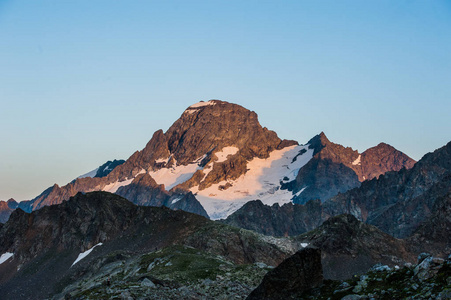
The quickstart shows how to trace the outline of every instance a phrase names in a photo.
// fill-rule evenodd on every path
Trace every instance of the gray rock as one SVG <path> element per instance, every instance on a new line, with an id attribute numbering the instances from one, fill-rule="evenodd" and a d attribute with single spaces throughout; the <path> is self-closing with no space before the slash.
<path id="1" fill-rule="evenodd" d="M 143 281 L 142 279 L 141 286 L 145 287 L 154 288 L 157 286 L 152 282 L 152 281 L 147 278 L 146 277 Z"/>
<path id="2" fill-rule="evenodd" d="M 431 254 L 423 252 L 424 253 L 420 253 L 418 256 L 417 260 L 417 264 L 419 264 L 425 259 L 432 256 L 431 255 Z"/>
<path id="3" fill-rule="evenodd" d="M 381 263 L 379 263 L 375 265 L 369 270 L 371 271 L 378 272 L 389 271 L 392 269 L 389 266 L 380 264 Z"/>

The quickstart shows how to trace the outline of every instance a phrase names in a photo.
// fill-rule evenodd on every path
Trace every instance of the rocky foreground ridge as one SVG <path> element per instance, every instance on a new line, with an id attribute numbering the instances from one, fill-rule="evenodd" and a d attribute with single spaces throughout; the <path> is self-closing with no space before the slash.
<path id="1" fill-rule="evenodd" d="M 244 299 L 260 284 L 264 276 L 275 276 L 274 281 L 286 280 L 284 291 L 296 296 L 295 285 L 300 282 L 305 292 L 313 299 L 319 295 L 335 292 L 342 297 L 350 293 L 364 295 L 383 293 L 388 297 L 402 292 L 400 288 L 391 285 L 395 278 L 401 285 L 411 279 L 391 277 L 385 273 L 384 277 L 361 277 L 375 264 L 384 264 L 383 271 L 392 271 L 415 262 L 416 255 L 431 247 L 443 254 L 447 248 L 435 238 L 446 238 L 446 232 L 449 228 L 449 211 L 442 210 L 419 228 L 415 235 L 403 240 L 394 238 L 371 225 L 363 223 L 353 216 L 348 214 L 332 217 L 315 229 L 304 234 L 290 238 L 275 238 L 221 224 L 198 215 L 166 208 L 137 206 L 117 195 L 104 192 L 94 192 L 85 194 L 79 193 L 68 201 L 58 205 L 48 206 L 28 214 L 19 209 L 15 210 L 6 224 L 0 227 L 0 293 L 3 299 L 21 299 L 74 297 L 80 299 L 104 298 L 167 299 L 189 298 L 196 299 Z M 305 263 L 295 257 L 289 264 L 298 271 L 294 272 L 271 270 L 296 251 L 313 246 L 319 258 Z M 444 291 L 443 286 L 436 286 L 443 280 L 442 270 L 428 284 L 428 290 L 421 288 L 415 293 L 407 287 L 409 295 L 423 294 L 438 295 Z M 306 270 L 321 270 L 321 276 L 312 274 L 307 278 L 317 278 L 318 285 L 308 286 L 311 281 L 289 277 L 298 274 L 306 274 Z M 436 263 L 442 264 L 442 260 L 434 259 L 435 271 L 441 269 Z M 441 205 L 450 206 L 450 202 L 444 199 Z M 415 273 L 402 269 L 411 277 Z M 273 284 L 262 284 L 266 286 L 278 286 Z M 79 260 L 83 252 L 85 257 Z"/>
<path id="2" fill-rule="evenodd" d="M 408 264 L 391 268 L 387 265 L 377 264 L 370 268 L 367 273 L 344 280 L 323 280 L 321 265 L 321 250 L 313 248 L 308 248 L 298 252 L 284 261 L 276 268 L 268 272 L 261 283 L 247 298 L 248 300 L 259 299 L 338 299 L 346 300 L 363 299 L 451 299 L 451 255 L 445 259 L 435 258 L 427 253 L 420 254 L 416 264 Z"/>
<path id="3" fill-rule="evenodd" d="M 178 246 L 190 249 L 196 248 L 196 253 L 207 253 L 211 257 L 221 256 L 221 260 L 227 261 L 226 265 L 235 265 L 252 264 L 258 262 L 274 266 L 296 250 L 295 243 L 285 239 L 268 238 L 252 232 L 216 223 L 198 215 L 166 208 L 136 206 L 120 196 L 103 192 L 93 192 L 84 195 L 80 193 L 60 205 L 48 206 L 28 214 L 19 209 L 15 210 L 6 224 L 0 228 L 0 254 L 12 255 L 5 262 L 0 263 L 0 294 L 3 299 L 25 299 L 44 298 L 61 292 L 69 283 L 84 279 L 87 273 L 95 274 L 100 267 L 113 262 L 123 261 L 127 258 L 137 259 L 146 254 L 157 252 L 168 247 Z M 78 255 L 93 248 L 92 254 L 73 265 Z"/>
<path id="4" fill-rule="evenodd" d="M 0 264 L 0 293 L 3 299 L 63 298 L 67 295 L 82 299 L 122 297 L 140 299 L 145 297 L 171 299 L 190 297 L 194 299 L 227 299 L 231 297 L 246 298 L 259 283 L 267 272 L 301 248 L 314 247 L 321 251 L 322 277 L 328 280 L 343 280 L 355 274 L 363 274 L 375 263 L 387 264 L 391 268 L 413 262 L 418 254 L 406 241 L 396 239 L 382 232 L 375 227 L 361 222 L 351 215 L 342 215 L 330 219 L 315 230 L 291 239 L 271 237 L 257 234 L 251 231 L 235 228 L 211 221 L 198 215 L 166 208 L 137 206 L 117 195 L 103 192 L 94 192 L 85 194 L 80 194 L 59 205 L 49 206 L 28 214 L 19 209 L 14 212 L 9 220 L 0 230 L 0 254 L 11 255 Z M 76 256 L 87 251 L 92 251 L 79 261 Z"/>

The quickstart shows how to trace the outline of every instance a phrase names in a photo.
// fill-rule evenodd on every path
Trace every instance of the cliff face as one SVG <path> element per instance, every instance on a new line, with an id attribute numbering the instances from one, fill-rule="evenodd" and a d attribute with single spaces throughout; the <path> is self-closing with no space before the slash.
<path id="1" fill-rule="evenodd" d="M 326 203 L 324 209 L 328 215 L 336 215 L 340 213 L 349 213 L 368 223 L 372 224 L 397 237 L 405 237 L 411 235 L 420 224 L 431 216 L 435 202 L 448 193 L 451 185 L 450 175 L 451 169 L 451 142 L 445 146 L 426 155 L 410 170 L 402 169 L 398 172 L 389 172 L 376 179 L 362 183 L 361 187 L 336 196 Z"/>

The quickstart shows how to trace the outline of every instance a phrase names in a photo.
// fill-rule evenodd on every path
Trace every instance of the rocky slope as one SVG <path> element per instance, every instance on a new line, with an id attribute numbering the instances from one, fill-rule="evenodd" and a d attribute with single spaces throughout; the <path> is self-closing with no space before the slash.
<path id="1" fill-rule="evenodd" d="M 320 200 L 313 200 L 304 205 L 300 205 L 289 203 L 283 205 L 275 204 L 271 206 L 265 205 L 260 201 L 248 201 L 245 205 L 225 219 L 220 221 L 226 224 L 255 231 L 266 235 L 277 236 L 293 236 L 301 234 L 314 229 L 321 225 L 323 221 L 322 208 Z"/>
<path id="2" fill-rule="evenodd" d="M 195 248 L 215 255 L 220 255 L 232 264 L 251 264 L 257 262 L 262 262 L 268 265 L 276 265 L 296 249 L 292 242 L 286 240 L 268 239 L 252 232 L 233 228 L 228 226 L 214 223 L 203 217 L 181 211 L 175 211 L 164 208 L 136 206 L 120 196 L 103 192 L 92 192 L 84 195 L 80 193 L 68 201 L 58 205 L 48 206 L 28 214 L 19 209 L 13 212 L 10 219 L 0 230 L 0 255 L 11 253 L 11 258 L 0 264 L 0 293 L 3 299 L 14 299 L 43 298 L 59 292 L 71 282 L 81 279 L 95 262 L 102 264 L 117 251 L 134 257 L 173 245 L 182 245 Z M 92 253 L 72 266 L 80 253 L 92 249 Z M 25 287 L 22 282 L 28 282 Z"/>

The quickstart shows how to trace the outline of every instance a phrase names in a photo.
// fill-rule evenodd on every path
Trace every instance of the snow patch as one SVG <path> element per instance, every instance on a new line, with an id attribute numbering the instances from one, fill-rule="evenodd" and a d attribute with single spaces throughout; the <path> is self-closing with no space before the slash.
<path id="1" fill-rule="evenodd" d="M 284 179 L 291 181 L 295 179 L 300 169 L 312 158 L 314 150 L 304 146 L 293 146 L 271 152 L 269 158 L 265 159 L 255 158 L 248 162 L 247 167 L 248 171 L 243 175 L 234 181 L 223 181 L 199 192 L 197 187 L 193 187 L 191 190 L 207 212 L 211 219 L 215 220 L 225 218 L 240 208 L 248 201 L 258 199 L 267 205 L 272 205 L 275 203 L 283 204 L 291 202 L 293 195 L 289 190 L 280 190 L 280 182 Z M 224 190 L 219 187 L 229 183 L 233 186 Z M 306 151 L 304 154 L 297 157 L 296 162 L 292 159 L 302 151 Z"/>
<path id="2" fill-rule="evenodd" d="M 206 106 L 215 105 L 217 104 L 215 102 L 210 100 L 210 101 L 205 102 L 203 101 L 197 103 L 190 106 L 189 108 L 197 108 Z"/>
<path id="3" fill-rule="evenodd" d="M 197 109 L 188 109 L 183 113 L 193 114 L 201 110 Z"/>
<path id="4" fill-rule="evenodd" d="M 99 168 L 97 168 L 85 174 L 81 175 L 78 177 L 77 178 L 77 179 L 89 177 L 93 178 L 96 174 Z"/>
<path id="5" fill-rule="evenodd" d="M 361 155 L 359 154 L 358 158 L 352 162 L 352 165 L 360 165 L 361 163 Z"/>
<path id="6" fill-rule="evenodd" d="M 190 179 L 197 170 L 201 170 L 203 168 L 198 164 L 205 158 L 206 154 L 198 159 L 194 162 L 185 166 L 183 165 L 177 166 L 177 164 L 170 168 L 162 168 L 156 171 L 148 171 L 149 175 L 159 184 L 165 184 L 165 189 L 169 191 L 171 189 L 177 185 L 182 183 Z"/>
<path id="7" fill-rule="evenodd" d="M 14 254 L 9 252 L 5 252 L 7 253 L 2 254 L 0 258 L 0 264 L 4 263 L 5 262 L 10 258 L 14 256 Z"/>
<path id="8" fill-rule="evenodd" d="M 135 177 L 122 181 L 117 181 L 113 183 L 111 183 L 105 186 L 102 190 L 107 192 L 114 193 L 121 187 L 129 185 L 134 179 L 134 178 L 140 174 L 146 173 L 146 172 L 143 168 Z"/>
<path id="9" fill-rule="evenodd" d="M 296 197 L 300 195 L 307 187 L 302 188 L 299 192 L 298 192 L 293 196 Z"/>
<path id="10" fill-rule="evenodd" d="M 155 161 L 157 163 L 167 163 L 169 159 L 170 158 L 160 158 Z"/>
<path id="11" fill-rule="evenodd" d="M 133 178 L 122 181 L 118 181 L 107 185 L 101 190 L 108 192 L 113 193 L 115 193 L 120 187 L 129 185 L 133 180 L 135 178 Z"/>
<path id="12" fill-rule="evenodd" d="M 172 200 L 171 204 L 175 204 L 176 203 L 182 199 L 182 197 L 178 197 L 180 198 L 175 198 L 177 199 Z"/>
<path id="13" fill-rule="evenodd" d="M 89 249 L 84 252 L 80 253 L 76 260 L 74 262 L 71 266 L 71 267 L 84 258 L 91 253 L 94 248 L 98 246 L 101 246 L 102 244 L 103 243 L 99 243 L 93 246 L 93 247 Z"/>
<path id="14" fill-rule="evenodd" d="M 229 155 L 233 155 L 237 153 L 239 150 L 239 148 L 232 146 L 228 146 L 230 147 L 225 147 L 220 151 L 215 153 L 215 154 L 218 159 L 216 162 L 222 162 L 226 160 Z"/>
<path id="15" fill-rule="evenodd" d="M 304 248 L 308 246 L 310 244 L 308 243 L 301 243 L 301 246 Z"/>

